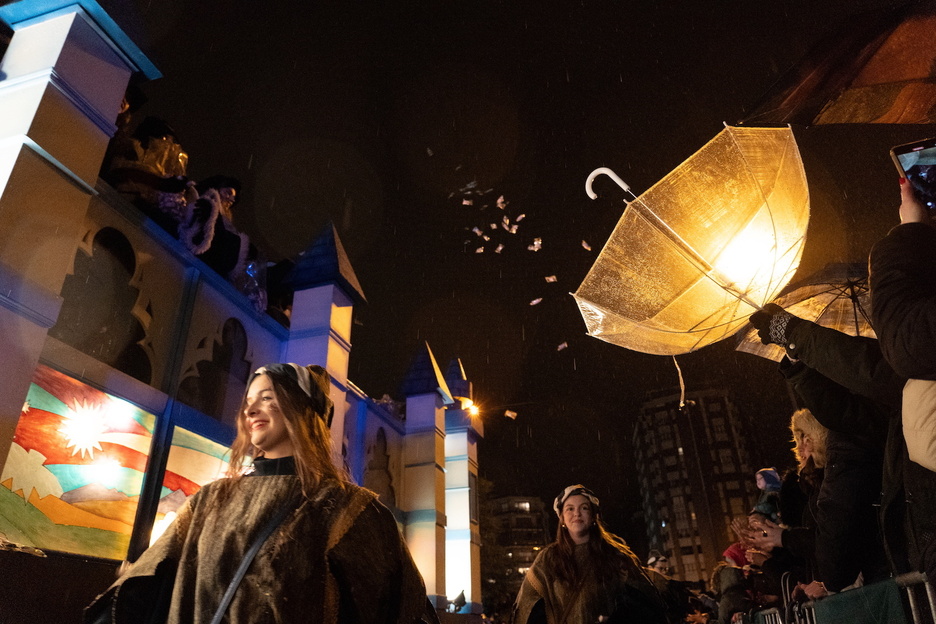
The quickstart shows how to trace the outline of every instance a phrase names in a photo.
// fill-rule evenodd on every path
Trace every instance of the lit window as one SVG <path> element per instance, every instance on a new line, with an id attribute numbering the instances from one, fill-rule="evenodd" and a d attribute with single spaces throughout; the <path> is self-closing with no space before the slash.
<path id="1" fill-rule="evenodd" d="M 517 505 L 517 509 L 528 512 L 530 511 L 530 504 L 527 500 L 523 502 L 518 502 Z"/>
<path id="2" fill-rule="evenodd" d="M 522 568 L 517 568 L 518 573 L 522 574 L 526 574 L 526 573 L 529 569 L 529 567 L 520 567 Z"/>

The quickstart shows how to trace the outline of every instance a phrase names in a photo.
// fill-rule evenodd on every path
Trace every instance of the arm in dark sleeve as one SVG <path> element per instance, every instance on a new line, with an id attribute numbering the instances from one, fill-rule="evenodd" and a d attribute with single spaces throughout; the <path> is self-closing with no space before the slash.
<path id="1" fill-rule="evenodd" d="M 870 255 L 869 280 L 872 296 L 872 322 L 881 344 L 881 348 L 888 361 L 900 375 L 909 378 L 936 378 L 936 229 L 922 223 L 908 223 L 896 227 L 883 239 L 874 246 Z"/>
<path id="2" fill-rule="evenodd" d="M 821 424 L 830 430 L 843 432 L 860 437 L 863 440 L 883 441 L 887 431 L 887 412 L 883 411 L 870 399 L 858 395 L 807 366 L 802 362 L 794 363 L 785 358 L 780 365 L 781 372 L 787 379 L 796 393 Z"/>
<path id="3" fill-rule="evenodd" d="M 883 405 L 899 408 L 905 379 L 896 373 L 884 358 L 878 341 L 870 338 L 853 336 L 800 319 L 792 328 L 789 350 L 789 355 L 836 383 L 853 392 L 869 398 Z"/>

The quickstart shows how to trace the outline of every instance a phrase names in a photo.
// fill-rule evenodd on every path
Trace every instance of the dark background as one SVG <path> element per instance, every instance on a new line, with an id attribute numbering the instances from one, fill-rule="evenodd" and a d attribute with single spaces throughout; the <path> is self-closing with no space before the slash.
<path id="1" fill-rule="evenodd" d="M 607 521 L 640 549 L 642 537 L 629 443 L 634 415 L 647 391 L 679 389 L 673 359 L 635 353 L 588 337 L 572 296 L 623 211 L 621 191 L 605 179 L 595 185 L 602 197 L 592 202 L 584 193 L 585 176 L 597 166 L 611 166 L 639 194 L 729 124 L 743 119 L 777 79 L 817 41 L 835 32 L 852 14 L 901 2 L 838 0 L 671 2 L 600 1 L 279 2 L 110 0 L 101 2 L 165 75 L 143 86 L 148 101 L 133 120 L 156 114 L 171 123 L 190 158 L 189 175 L 196 180 L 215 174 L 236 175 L 244 184 L 235 219 L 271 261 L 296 257 L 329 221 L 334 221 L 369 303 L 355 311 L 350 379 L 371 396 L 395 395 L 415 352 L 427 340 L 441 366 L 460 356 L 485 415 L 480 471 L 498 493 L 536 494 L 548 500 L 567 484 L 584 481 L 601 495 Z M 808 239 L 803 272 L 833 261 L 858 261 L 896 218 L 897 193 L 886 152 L 888 136 L 858 144 L 823 143 L 804 157 L 813 195 L 813 220 L 826 228 Z M 791 464 L 785 427 L 793 405 L 773 363 L 735 351 L 731 340 L 679 358 L 687 388 L 725 387 L 750 425 L 756 467 Z M 824 188 L 813 190 L 813 180 L 829 176 L 826 156 L 865 150 L 872 166 L 855 174 L 879 183 L 888 202 L 877 219 L 823 212 Z M 514 236 L 499 230 L 481 255 L 473 227 L 499 221 L 504 213 L 525 216 Z M 543 240 L 540 252 L 527 251 L 535 236 Z M 494 205 L 501 194 L 509 203 L 505 212 Z M 503 417 L 505 408 L 519 413 L 515 421 Z"/>

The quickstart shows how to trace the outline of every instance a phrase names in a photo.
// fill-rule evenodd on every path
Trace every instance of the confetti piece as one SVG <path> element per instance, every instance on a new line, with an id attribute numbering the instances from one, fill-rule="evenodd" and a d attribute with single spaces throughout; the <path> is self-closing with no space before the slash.
<path id="1" fill-rule="evenodd" d="M 557 346 L 557 351 L 561 351 L 567 348 L 568 347 L 568 343 L 567 342 L 563 342 Z"/>
<path id="2" fill-rule="evenodd" d="M 435 154 L 433 152 L 430 148 L 426 147 L 427 155 L 431 157 L 432 156 Z"/>
<path id="3" fill-rule="evenodd" d="M 495 249 L 495 253 L 501 253 L 504 248 L 504 246 L 503 244 L 499 244 Z"/>
<path id="4" fill-rule="evenodd" d="M 583 239 L 582 244 L 581 242 L 583 248 L 589 251 L 593 250 L 592 249 L 590 245 L 585 241 Z"/>
<path id="5" fill-rule="evenodd" d="M 555 275 L 545 276 L 545 281 L 550 283 L 554 283 L 557 282 L 557 278 Z"/>
<path id="6" fill-rule="evenodd" d="M 498 224 L 496 223 L 490 223 L 490 227 L 493 231 L 494 230 L 498 229 Z"/>
<path id="7" fill-rule="evenodd" d="M 538 305 L 542 300 L 542 298 L 536 298 L 531 301 L 529 305 L 532 306 Z"/>
<path id="8" fill-rule="evenodd" d="M 476 254 L 482 253 L 484 252 L 484 248 L 483 246 L 478 248 L 475 251 Z"/>
<path id="9" fill-rule="evenodd" d="M 474 200 L 466 198 L 462 200 L 462 205 L 468 206 L 472 206 L 474 204 Z"/>
<path id="10" fill-rule="evenodd" d="M 502 220 L 502 223 L 504 227 L 504 229 L 509 229 L 510 223 L 510 222 L 509 218 L 505 215 Z"/>
<path id="11" fill-rule="evenodd" d="M 537 236 L 532 244 L 528 246 L 528 250 L 533 251 L 539 251 L 542 247 L 542 239 Z"/>
<path id="12" fill-rule="evenodd" d="M 518 414 L 515 412 L 511 410 L 505 410 L 504 416 L 513 420 L 516 420 Z"/>
<path id="13" fill-rule="evenodd" d="M 482 237 L 485 241 L 489 241 L 491 240 L 489 236 L 485 235 L 482 236 Z"/>
<path id="14" fill-rule="evenodd" d="M 515 218 L 515 222 L 519 223 L 521 221 L 525 218 L 526 215 L 522 213 Z"/>
<path id="15" fill-rule="evenodd" d="M 481 229 L 476 226 L 471 231 L 475 233 L 477 236 L 481 236 L 483 233 Z"/>
<path id="16" fill-rule="evenodd" d="M 497 200 L 496 204 L 499 209 L 503 210 L 505 209 L 508 202 L 505 199 L 503 195 L 501 195 Z"/>
<path id="17" fill-rule="evenodd" d="M 512 234 L 516 234 L 516 233 L 518 229 L 518 225 L 515 224 L 510 227 L 509 232 Z"/>
<path id="18" fill-rule="evenodd" d="M 466 186 L 459 190 L 463 193 L 464 193 L 477 187 L 477 181 L 471 181 L 473 182 L 469 182 Z"/>

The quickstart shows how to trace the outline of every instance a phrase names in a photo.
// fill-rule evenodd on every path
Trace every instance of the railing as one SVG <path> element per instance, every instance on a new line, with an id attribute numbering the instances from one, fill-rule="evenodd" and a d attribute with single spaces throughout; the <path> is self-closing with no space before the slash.
<path id="1" fill-rule="evenodd" d="M 880 582 L 835 594 L 815 601 L 793 604 L 786 595 L 783 609 L 773 608 L 743 615 L 742 622 L 754 624 L 838 624 L 844 622 L 851 624 L 899 624 L 911 622 L 915 624 L 934 624 L 936 620 L 936 592 L 924 573 L 913 572 Z"/>

